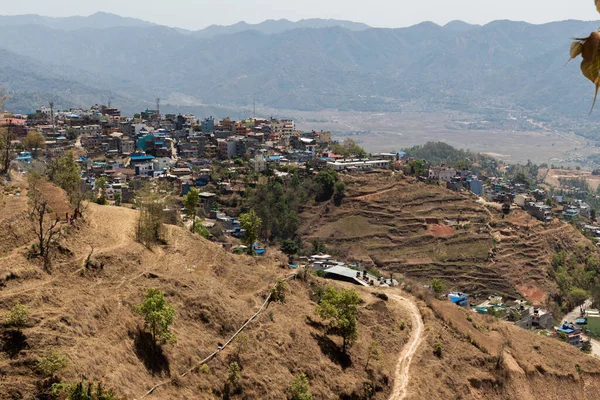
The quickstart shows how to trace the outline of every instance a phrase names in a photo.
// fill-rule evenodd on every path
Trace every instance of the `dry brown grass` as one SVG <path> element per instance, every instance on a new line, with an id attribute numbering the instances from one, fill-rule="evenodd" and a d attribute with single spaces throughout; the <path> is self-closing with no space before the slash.
<path id="1" fill-rule="evenodd" d="M 24 330 L 26 342 L 11 350 L 3 338 L 4 350 L 0 352 L 0 369 L 6 373 L 0 385 L 0 399 L 34 396 L 39 378 L 32 369 L 34 359 L 52 348 L 67 354 L 70 366 L 59 375 L 68 382 L 83 378 L 101 380 L 129 398 L 137 398 L 157 383 L 180 374 L 214 351 L 260 306 L 275 278 L 290 272 L 280 268 L 274 257 L 258 258 L 231 255 L 216 245 L 176 227 L 168 227 L 167 245 L 148 250 L 133 240 L 137 213 L 128 209 L 90 204 L 85 214 L 86 223 L 80 221 L 61 243 L 65 250 L 54 263 L 54 275 L 43 274 L 37 265 L 25 257 L 26 236 L 11 243 L 17 250 L 4 252 L 0 261 L 0 277 L 5 277 L 0 292 L 0 308 L 5 311 L 17 301 L 32 307 L 30 326 Z M 396 302 L 380 300 L 366 292 L 360 292 L 365 302 L 360 308 L 359 342 L 350 351 L 351 364 L 338 353 L 338 337 L 326 336 L 314 312 L 315 304 L 309 298 L 310 290 L 305 282 L 294 281 L 290 283 L 286 305 L 273 304 L 248 329 L 251 345 L 240 361 L 242 394 L 234 397 L 254 399 L 281 399 L 294 374 L 301 372 L 308 374 L 314 398 L 333 398 L 359 390 L 367 374 L 364 370 L 368 345 L 373 340 L 380 341 L 384 357 L 373 372 L 381 389 L 376 398 L 384 399 L 391 389 L 392 375 L 398 354 L 410 331 L 399 328 L 406 315 Z M 179 342 L 157 350 L 149 345 L 147 336 L 140 331 L 141 320 L 132 310 L 149 287 L 161 288 L 177 311 L 173 330 Z M 222 391 L 228 363 L 234 358 L 234 348 L 225 351 L 209 364 L 211 372 L 207 374 L 196 372 L 158 389 L 149 397 L 159 399 L 211 399 Z M 82 266 L 91 246 L 95 248 L 94 259 L 105 263 L 102 271 L 83 271 Z"/>
<path id="2" fill-rule="evenodd" d="M 421 308 L 429 318 L 424 318 L 427 335 L 415 358 L 411 368 L 411 379 L 409 389 L 410 399 L 437 399 L 454 398 L 477 399 L 597 399 L 596 387 L 600 382 L 600 360 L 584 354 L 579 350 L 556 339 L 549 338 L 522 329 L 489 316 L 481 316 L 457 307 L 449 302 L 429 300 L 430 307 L 422 303 Z M 437 342 L 443 345 L 442 357 L 438 358 L 432 353 Z M 577 371 L 576 364 L 584 372 L 580 375 Z"/>

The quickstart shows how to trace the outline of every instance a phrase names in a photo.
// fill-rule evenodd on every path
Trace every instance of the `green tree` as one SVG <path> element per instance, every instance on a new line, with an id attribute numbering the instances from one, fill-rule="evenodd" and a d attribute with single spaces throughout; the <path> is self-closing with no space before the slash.
<path id="1" fill-rule="evenodd" d="M 106 193 L 106 188 L 108 181 L 106 177 L 101 177 L 95 180 L 95 188 L 96 186 L 98 196 L 96 200 L 96 203 L 103 205 L 107 204 Z"/>
<path id="2" fill-rule="evenodd" d="M 298 253 L 299 249 L 298 245 L 295 241 L 288 239 L 282 243 L 281 250 L 282 252 L 290 257 Z"/>
<path id="3" fill-rule="evenodd" d="M 421 160 L 410 160 L 408 164 L 408 168 L 407 170 L 408 174 L 412 175 L 417 177 L 426 175 L 425 174 L 425 163 Z"/>
<path id="4" fill-rule="evenodd" d="M 78 136 L 78 131 L 71 127 L 68 127 L 66 131 L 66 136 L 68 140 L 76 140 Z"/>
<path id="5" fill-rule="evenodd" d="M 200 198 L 198 189 L 192 187 L 189 191 L 184 197 L 183 202 L 186 216 L 192 220 L 192 224 L 191 231 L 194 232 L 196 231 L 196 223 L 197 209 L 200 203 Z"/>
<path id="6" fill-rule="evenodd" d="M 115 192 L 114 197 L 116 206 L 120 206 L 122 201 L 122 198 L 121 193 L 117 192 Z"/>
<path id="7" fill-rule="evenodd" d="M 240 215 L 240 227 L 245 231 L 243 236 L 242 241 L 245 245 L 249 247 L 249 251 L 252 252 L 252 247 L 256 242 L 258 238 L 258 233 L 263 221 L 256 214 L 253 208 L 247 213 Z"/>
<path id="8" fill-rule="evenodd" d="M 317 239 L 314 239 L 312 242 L 312 248 L 313 254 L 327 253 L 327 248 L 323 242 Z"/>
<path id="9" fill-rule="evenodd" d="M 290 385 L 287 390 L 289 400 L 312 400 L 312 395 L 310 391 L 309 381 L 307 377 L 304 373 L 300 373 L 295 375 Z"/>
<path id="10" fill-rule="evenodd" d="M 317 201 L 325 201 L 331 199 L 334 193 L 335 185 L 337 181 L 337 172 L 330 168 L 326 168 L 317 174 L 315 180 L 318 186 Z"/>
<path id="11" fill-rule="evenodd" d="M 225 384 L 225 392 L 229 397 L 230 393 L 238 387 L 240 379 L 240 370 L 239 366 L 237 362 L 231 362 L 228 367 L 228 375 L 227 380 Z"/>
<path id="12" fill-rule="evenodd" d="M 81 201 L 83 200 L 81 190 L 81 178 L 80 169 L 76 162 L 72 153 L 68 152 L 53 160 L 48 168 L 48 178 L 54 183 L 66 192 L 70 202 L 74 207 L 79 208 Z"/>
<path id="13" fill-rule="evenodd" d="M 438 278 L 433 278 L 431 281 L 430 286 L 431 288 L 434 292 L 436 296 L 436 298 L 440 298 L 439 297 L 444 288 L 443 282 Z"/>
<path id="14" fill-rule="evenodd" d="M 345 195 L 346 186 L 344 182 L 338 182 L 335 184 L 334 203 L 337 207 L 341 206 L 341 205 Z"/>
<path id="15" fill-rule="evenodd" d="M 43 375 L 50 378 L 55 376 L 58 372 L 66 368 L 68 363 L 65 355 L 57 350 L 53 350 L 42 357 L 40 357 L 36 360 L 36 369 Z"/>
<path id="16" fill-rule="evenodd" d="M 343 338 L 342 350 L 345 354 L 348 348 L 352 346 L 358 337 L 357 324 L 358 306 L 361 300 L 358 294 L 353 290 L 343 289 L 339 291 L 330 285 L 326 290 L 316 308 L 316 313 L 323 319 L 328 321 L 329 330 L 337 332 Z"/>
<path id="17" fill-rule="evenodd" d="M 367 156 L 367 152 L 352 139 L 347 137 L 342 144 L 336 143 L 332 143 L 330 146 L 330 150 L 334 153 L 342 156 L 346 158 L 353 157 L 360 158 L 364 158 Z"/>
<path id="18" fill-rule="evenodd" d="M 6 325 L 13 327 L 19 331 L 26 326 L 28 320 L 31 313 L 31 307 L 26 306 L 17 301 L 11 309 L 8 314 L 6 318 Z"/>
<path id="19" fill-rule="evenodd" d="M 587 354 L 591 354 L 592 350 L 591 340 L 587 340 L 586 342 L 585 339 L 582 343 L 581 351 Z"/>
<path id="20" fill-rule="evenodd" d="M 134 308 L 135 312 L 144 317 L 144 328 L 151 332 L 153 340 L 157 343 L 157 338 L 162 343 L 170 342 L 175 343 L 177 338 L 170 332 L 169 327 L 173 324 L 174 318 L 174 308 L 166 300 L 163 291 L 155 288 L 147 289 L 144 301 Z"/>
<path id="21" fill-rule="evenodd" d="M 588 293 L 584 290 L 579 288 L 575 288 L 571 289 L 568 295 L 568 301 L 571 307 L 575 308 L 581 305 L 586 301 L 588 297 Z"/>
<path id="22" fill-rule="evenodd" d="M 598 308 L 600 304 L 600 283 L 596 283 L 591 289 L 591 293 L 593 304 L 594 307 Z"/>

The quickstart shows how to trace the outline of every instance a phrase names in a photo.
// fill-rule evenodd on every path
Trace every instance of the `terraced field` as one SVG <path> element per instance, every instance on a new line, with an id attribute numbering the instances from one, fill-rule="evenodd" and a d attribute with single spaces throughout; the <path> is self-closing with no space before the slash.
<path id="1" fill-rule="evenodd" d="M 586 239 L 570 226 L 558 221 L 548 225 L 540 223 L 519 210 L 514 210 L 504 219 L 500 210 L 480 204 L 471 194 L 453 192 L 441 186 L 419 182 L 391 172 L 379 173 L 343 175 L 342 179 L 347 185 L 347 195 L 339 208 L 332 203 L 316 205 L 304 211 L 302 232 L 305 243 L 317 239 L 325 243 L 329 251 L 339 258 L 359 262 L 364 266 L 374 266 L 390 273 L 399 273 L 425 282 L 436 276 L 446 281 L 448 289 L 464 290 L 475 295 L 485 295 L 495 292 L 510 296 L 529 296 L 542 302 L 546 293 L 556 290 L 547 273 L 552 254 L 560 249 L 572 249 Z"/>

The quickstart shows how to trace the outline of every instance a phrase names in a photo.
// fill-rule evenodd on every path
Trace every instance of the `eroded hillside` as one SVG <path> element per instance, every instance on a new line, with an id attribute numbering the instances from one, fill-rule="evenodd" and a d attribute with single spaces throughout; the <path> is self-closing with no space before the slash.
<path id="1" fill-rule="evenodd" d="M 52 274 L 45 274 L 36 260 L 26 258 L 32 237 L 24 213 L 27 208 L 24 190 L 19 197 L 7 196 L 0 209 L 0 241 L 3 245 L 0 256 L 0 309 L 4 312 L 18 301 L 32 308 L 32 316 L 24 331 L 24 340 L 14 342 L 8 328 L 4 328 L 0 355 L 0 399 L 31 398 L 39 394 L 42 378 L 35 371 L 35 360 L 55 348 L 68 357 L 68 367 L 58 375 L 63 381 L 100 380 L 128 398 L 139 398 L 155 384 L 173 379 L 171 383 L 160 387 L 146 398 L 167 399 L 210 399 L 221 396 L 227 375 L 227 366 L 236 353 L 235 342 L 208 364 L 211 372 L 201 373 L 197 370 L 181 379 L 180 374 L 194 366 L 223 343 L 259 308 L 277 277 L 289 274 L 274 257 L 260 258 L 232 255 L 214 244 L 174 226 L 168 227 L 167 244 L 149 250 L 134 241 L 137 212 L 129 209 L 91 204 L 82 212 L 86 221 L 77 223 L 60 242 L 61 249 Z M 249 347 L 241 355 L 241 392 L 232 398 L 265 399 L 283 399 L 293 375 L 302 372 L 307 374 L 315 399 L 331 399 L 362 391 L 362 383 L 367 377 L 364 367 L 369 343 L 376 339 L 385 351 L 376 368 L 377 399 L 386 399 L 392 388 L 395 364 L 402 345 L 410 336 L 410 328 L 401 329 L 401 321 L 408 318 L 403 308 L 394 301 L 384 301 L 363 291 L 359 315 L 359 339 L 346 360 L 339 353 L 339 336 L 325 336 L 320 320 L 315 314 L 314 293 L 323 282 L 311 277 L 308 283 L 301 280 L 289 280 L 286 304 L 273 303 L 248 327 Z M 144 322 L 131 309 L 142 300 L 145 290 L 152 287 L 162 289 L 175 309 L 174 333 L 178 343 L 165 345 L 155 352 L 141 328 Z M 92 246 L 94 250 L 93 259 L 104 264 L 103 270 L 89 271 L 81 268 Z M 56 208 L 60 207 L 60 196 L 55 196 Z"/>

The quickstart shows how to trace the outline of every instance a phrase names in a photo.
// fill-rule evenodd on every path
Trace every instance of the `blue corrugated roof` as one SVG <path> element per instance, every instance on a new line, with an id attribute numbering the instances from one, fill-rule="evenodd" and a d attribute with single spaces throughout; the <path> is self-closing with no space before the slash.
<path id="1" fill-rule="evenodd" d="M 149 160 L 154 159 L 154 157 L 150 155 L 140 155 L 138 156 L 131 156 L 131 160 L 134 161 L 138 161 Z"/>

